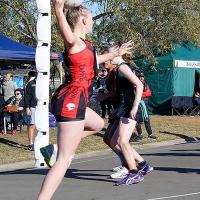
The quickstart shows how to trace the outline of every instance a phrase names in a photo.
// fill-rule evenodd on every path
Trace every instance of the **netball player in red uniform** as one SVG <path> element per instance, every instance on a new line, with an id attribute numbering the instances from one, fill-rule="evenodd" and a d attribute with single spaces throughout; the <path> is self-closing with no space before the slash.
<path id="1" fill-rule="evenodd" d="M 49 171 L 43 182 L 40 192 L 38 196 L 38 200 L 50 200 L 63 178 L 71 162 L 77 148 L 82 138 L 89 135 L 96 133 L 104 127 L 104 122 L 102 118 L 93 111 L 87 107 L 88 99 L 88 92 L 91 82 L 95 75 L 94 68 L 94 52 L 91 43 L 85 40 L 86 34 L 91 33 L 94 22 L 93 21 L 91 13 L 85 8 L 81 6 L 67 9 L 66 17 L 63 11 L 65 0 L 55 0 L 55 11 L 59 27 L 64 40 L 66 51 L 65 55 L 69 63 L 69 68 L 71 76 L 71 80 L 65 85 L 61 86 L 54 96 L 52 102 L 52 111 L 57 120 L 58 132 L 58 152 L 57 161 Z M 115 48 L 112 52 L 98 56 L 99 63 L 102 63 L 128 51 L 131 47 L 131 42 L 128 42 L 120 48 Z"/>

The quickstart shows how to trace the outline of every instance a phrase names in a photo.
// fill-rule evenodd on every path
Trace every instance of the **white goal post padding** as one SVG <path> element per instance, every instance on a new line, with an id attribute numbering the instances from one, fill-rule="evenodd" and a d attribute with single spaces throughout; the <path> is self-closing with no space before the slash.
<path id="1" fill-rule="evenodd" d="M 36 93 L 37 103 L 35 115 L 35 122 L 37 133 L 34 144 L 35 152 L 35 167 L 39 168 L 46 166 L 44 159 L 40 152 L 40 148 L 45 146 L 49 144 L 49 122 L 48 118 L 49 108 L 49 88 L 50 66 L 50 56 L 51 34 L 51 9 L 50 0 L 36 0 L 38 10 L 37 31 L 38 44 L 36 50 L 35 63 L 36 61 L 36 68 L 38 75 L 36 81 Z"/>

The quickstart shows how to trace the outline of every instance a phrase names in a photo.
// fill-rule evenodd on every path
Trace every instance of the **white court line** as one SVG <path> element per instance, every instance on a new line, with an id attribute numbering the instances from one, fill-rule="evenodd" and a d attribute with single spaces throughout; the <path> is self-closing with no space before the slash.
<path id="1" fill-rule="evenodd" d="M 158 200 L 169 199 L 181 197 L 189 196 L 196 195 L 200 194 L 200 192 L 195 192 L 197 193 L 190 193 L 181 195 L 177 195 L 173 196 L 163 197 L 151 199 L 146 199 L 149 200 Z"/>

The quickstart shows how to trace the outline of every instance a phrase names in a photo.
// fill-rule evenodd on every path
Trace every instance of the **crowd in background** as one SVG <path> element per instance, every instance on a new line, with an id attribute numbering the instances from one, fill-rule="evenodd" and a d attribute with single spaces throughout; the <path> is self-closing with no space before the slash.
<path id="1" fill-rule="evenodd" d="M 6 122 L 10 121 L 10 125 L 11 131 L 12 136 L 16 136 L 18 129 L 19 123 L 25 124 L 27 125 L 28 139 L 28 144 L 27 148 L 31 151 L 35 150 L 34 149 L 34 141 L 35 125 L 34 118 L 35 108 L 37 104 L 36 95 L 35 96 L 36 79 L 37 73 L 34 71 L 30 71 L 29 70 L 28 75 L 24 81 L 24 87 L 22 88 L 17 88 L 17 84 L 13 81 L 14 74 L 12 73 L 7 73 L 4 77 L 1 73 L 0 78 L 0 134 L 5 134 L 6 129 L 8 128 L 8 123 Z"/>
<path id="2" fill-rule="evenodd" d="M 9 116 L 12 122 L 11 133 L 14 137 L 17 133 L 19 123 L 27 124 L 28 140 L 28 150 L 34 150 L 34 146 L 35 120 L 34 121 L 35 108 L 37 104 L 35 93 L 36 78 L 37 74 L 35 71 L 30 71 L 24 80 L 24 88 L 17 88 L 17 84 L 13 80 L 13 73 L 8 73 L 5 75 L 0 74 L 0 134 L 5 134 L 5 125 L 3 122 L 4 117 L 8 117 Z M 116 66 L 112 65 L 111 62 L 107 62 L 103 65 L 102 65 L 97 76 L 92 85 L 93 87 L 92 92 L 90 96 L 89 106 L 94 110 L 101 115 L 103 119 L 109 118 L 110 114 L 118 107 L 117 97 L 115 97 L 115 86 L 114 82 L 116 70 Z M 131 140 L 132 142 L 136 142 L 143 138 L 141 124 L 144 122 L 147 133 L 150 138 L 155 139 L 157 138 L 153 135 L 150 123 L 150 119 L 148 116 L 148 120 L 143 120 L 137 123 L 136 129 L 136 133 L 132 135 Z M 136 74 L 140 79 L 144 86 L 143 99 L 145 104 L 149 103 L 148 102 L 148 98 L 151 96 L 151 92 L 150 88 L 144 79 L 144 74 L 137 69 L 136 70 Z M 50 119 L 51 118 L 51 112 L 50 114 Z"/>
<path id="3" fill-rule="evenodd" d="M 30 71 L 24 80 L 24 88 L 17 88 L 17 84 L 13 80 L 13 73 L 8 73 L 5 75 L 0 74 L 0 134 L 5 134 L 5 129 L 4 118 L 9 116 L 12 123 L 11 133 L 14 137 L 17 133 L 19 124 L 21 123 L 27 125 L 28 145 L 28 149 L 32 151 L 34 150 L 35 121 L 34 119 L 35 109 L 37 102 L 35 94 L 36 79 L 37 73 L 34 71 Z M 102 65 L 92 85 L 93 88 L 90 97 L 89 107 L 96 111 L 103 119 L 108 119 L 111 114 L 118 106 L 118 99 L 115 95 L 115 83 L 116 66 L 109 62 L 107 62 L 103 65 Z M 129 141 L 133 142 L 137 142 L 143 138 L 141 125 L 144 123 L 147 133 L 149 138 L 156 139 L 156 137 L 153 133 L 151 127 L 149 115 L 147 113 L 148 117 L 145 119 L 147 120 L 143 119 L 137 123 L 136 130 Z M 136 74 L 144 85 L 144 89 L 142 99 L 144 101 L 144 105 L 148 104 L 148 99 L 151 95 L 151 90 L 149 86 L 146 82 L 144 78 L 144 74 L 140 72 L 136 67 L 135 70 Z M 50 124 L 55 123 L 54 119 L 51 113 L 49 114 Z M 49 127 L 53 127 L 52 125 Z"/>
<path id="4" fill-rule="evenodd" d="M 90 107 L 95 110 L 100 114 L 102 118 L 109 118 L 110 114 L 117 108 L 119 107 L 118 101 L 118 97 L 115 96 L 116 89 L 115 86 L 115 78 L 117 66 L 114 65 L 109 61 L 102 66 L 93 84 L 93 91 L 92 95 L 90 99 L 91 103 Z M 143 88 L 142 100 L 140 104 L 141 109 L 145 112 L 141 114 L 140 120 L 137 122 L 136 129 L 136 133 L 132 135 L 131 139 L 129 140 L 132 142 L 137 142 L 143 138 L 141 125 L 144 123 L 146 131 L 148 135 L 148 138 L 154 139 L 158 139 L 157 138 L 153 133 L 150 122 L 150 118 L 147 109 L 146 105 L 148 104 L 148 99 L 151 95 L 151 90 L 149 86 L 146 82 L 144 78 L 144 74 L 138 70 L 139 69 L 133 66 L 131 67 L 134 69 L 135 73 L 143 84 L 144 90 Z"/>
<path id="5" fill-rule="evenodd" d="M 32 151 L 34 150 L 34 145 L 35 125 L 34 118 L 35 108 L 37 104 L 35 93 L 36 79 L 37 73 L 34 71 L 30 71 L 24 80 L 24 88 L 18 88 L 16 83 L 13 80 L 14 73 L 8 73 L 5 75 L 0 74 L 0 134 L 4 134 L 5 130 L 4 117 L 9 117 L 12 123 L 11 133 L 14 137 L 17 133 L 19 124 L 22 123 L 27 125 L 28 139 L 28 149 Z M 117 98 L 115 95 L 115 87 L 114 82 L 116 70 L 116 66 L 112 65 L 110 62 L 106 62 L 105 64 L 101 66 L 100 70 L 92 85 L 93 88 L 90 97 L 89 107 L 96 111 L 103 119 L 108 119 L 111 113 L 118 107 Z M 154 139 L 158 139 L 153 133 L 150 122 L 150 118 L 147 111 L 147 116 L 146 120 L 144 117 L 137 123 L 135 132 L 132 136 L 130 140 L 132 142 L 136 142 L 142 140 L 143 136 L 142 131 L 142 125 L 143 123 L 149 138 Z M 144 74 L 135 68 L 136 75 L 138 76 L 144 87 L 142 97 L 143 104 L 147 110 L 146 106 L 148 105 L 148 99 L 151 95 L 151 90 L 149 86 L 145 80 Z M 199 91 L 194 91 L 194 103 L 200 105 L 200 95 Z M 50 120 L 50 127 L 55 127 L 55 119 L 50 112 L 49 118 Z"/>

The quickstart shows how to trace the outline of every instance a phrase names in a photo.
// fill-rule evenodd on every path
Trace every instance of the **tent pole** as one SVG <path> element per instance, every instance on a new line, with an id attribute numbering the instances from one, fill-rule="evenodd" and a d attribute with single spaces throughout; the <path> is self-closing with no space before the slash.
<path id="1" fill-rule="evenodd" d="M 61 85 L 63 82 L 63 71 L 62 62 L 59 62 L 59 67 L 60 81 Z"/>

